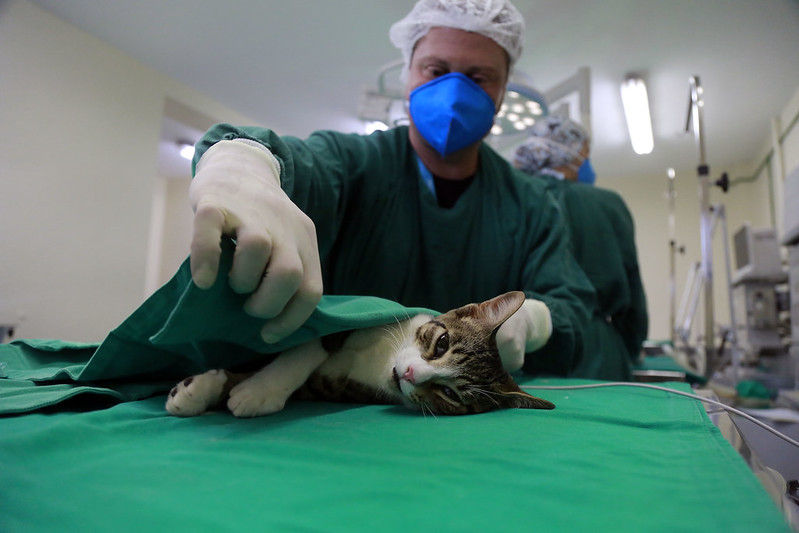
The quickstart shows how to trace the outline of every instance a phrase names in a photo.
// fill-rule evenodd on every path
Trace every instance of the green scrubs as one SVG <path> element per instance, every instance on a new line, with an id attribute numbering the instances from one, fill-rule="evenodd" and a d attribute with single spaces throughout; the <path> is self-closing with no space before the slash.
<path id="1" fill-rule="evenodd" d="M 379 296 L 412 307 L 423 307 L 444 311 L 470 302 L 481 301 L 511 290 L 523 290 L 528 297 L 545 301 L 553 318 L 553 334 L 545 347 L 526 358 L 525 371 L 565 375 L 577 366 L 582 349 L 581 333 L 589 318 L 594 296 L 591 286 L 569 252 L 563 220 L 557 204 L 546 191 L 545 183 L 524 177 L 484 143 L 480 152 L 480 165 L 474 181 L 451 209 L 440 208 L 433 194 L 421 180 L 416 157 L 408 138 L 407 126 L 367 136 L 326 131 L 314 133 L 307 140 L 279 136 L 270 130 L 253 127 L 238 128 L 221 123 L 208 131 L 196 148 L 195 163 L 212 144 L 224 139 L 247 138 L 264 144 L 281 164 L 281 186 L 291 198 L 316 224 L 326 294 Z"/>
<path id="2" fill-rule="evenodd" d="M 593 285 L 597 295 L 597 304 L 589 327 L 584 333 L 584 353 L 581 363 L 570 375 L 574 377 L 611 380 L 629 380 L 632 376 L 632 364 L 638 357 L 648 329 L 648 317 L 645 296 L 640 274 L 634 237 L 634 221 L 622 198 L 615 192 L 579 183 L 546 176 L 540 176 L 562 206 L 566 218 L 575 257 Z"/>

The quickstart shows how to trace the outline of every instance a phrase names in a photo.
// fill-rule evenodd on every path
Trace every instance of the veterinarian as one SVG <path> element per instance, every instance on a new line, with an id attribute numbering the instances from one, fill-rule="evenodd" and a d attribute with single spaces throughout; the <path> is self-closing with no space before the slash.
<path id="1" fill-rule="evenodd" d="M 637 257 L 632 216 L 622 198 L 615 192 L 593 186 L 595 174 L 590 162 L 590 137 L 582 126 L 567 118 L 550 115 L 530 128 L 530 138 L 515 151 L 514 165 L 526 172 L 535 175 L 547 184 L 563 209 L 575 257 L 593 285 L 597 295 L 597 303 L 588 328 L 584 333 L 584 354 L 581 362 L 571 376 L 611 380 L 631 380 L 633 362 L 639 357 L 648 330 L 648 313 Z"/>
<path id="2" fill-rule="evenodd" d="M 261 334 L 267 342 L 277 341 L 301 325 L 310 316 L 322 293 L 379 296 L 410 306 L 421 306 L 443 311 L 513 290 L 524 290 L 526 303 L 499 329 L 498 344 L 506 369 L 566 375 L 580 362 L 583 331 L 590 317 L 595 292 L 570 253 L 562 214 L 541 180 L 530 180 L 482 142 L 502 101 L 510 72 L 522 50 L 524 21 L 517 9 L 507 0 L 420 0 L 406 17 L 390 27 L 390 41 L 402 51 L 411 125 L 365 136 L 321 130 L 302 140 L 257 127 L 215 126 L 197 143 L 190 197 L 195 213 L 191 260 L 193 281 L 203 289 L 216 280 L 222 235 L 234 236 L 237 246 L 228 282 L 236 292 L 249 294 L 245 311 L 266 321 Z"/>

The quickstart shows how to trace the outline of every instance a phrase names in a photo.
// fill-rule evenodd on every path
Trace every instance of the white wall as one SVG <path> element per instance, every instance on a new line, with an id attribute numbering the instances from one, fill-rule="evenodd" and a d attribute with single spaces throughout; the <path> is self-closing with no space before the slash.
<path id="1" fill-rule="evenodd" d="M 27 2 L 4 2 L 0 8 L 0 188 L 0 322 L 15 322 L 24 317 L 17 329 L 17 337 L 39 337 L 98 342 L 143 301 L 151 203 L 158 177 L 156 157 L 165 99 L 171 98 L 222 121 L 251 122 Z"/>
<path id="2" fill-rule="evenodd" d="M 188 201 L 189 186 L 191 179 L 190 173 L 186 178 L 172 178 L 165 180 L 165 219 L 164 224 L 167 229 L 164 233 L 162 246 L 158 286 L 162 285 L 168 281 L 188 255 L 191 238 L 193 214 Z"/>
<path id="3" fill-rule="evenodd" d="M 783 151 L 785 162 L 786 174 L 799 165 L 799 125 L 794 125 L 791 131 L 787 134 L 783 140 Z M 790 102 L 786 106 L 780 116 L 781 130 L 784 131 L 788 129 L 796 118 L 799 111 L 799 90 L 797 90 Z"/>
<path id="4" fill-rule="evenodd" d="M 649 337 L 653 339 L 668 339 L 670 335 L 669 260 L 668 205 L 666 199 L 667 183 L 666 174 L 654 176 L 602 179 L 601 169 L 598 169 L 598 185 L 618 191 L 628 204 L 636 223 L 636 242 L 650 311 L 650 324 Z M 736 230 L 747 220 L 755 227 L 773 226 L 768 166 L 757 174 L 752 175 L 771 149 L 771 139 L 763 139 L 762 154 L 743 168 L 721 168 L 713 165 L 712 154 L 708 154 L 711 176 L 715 181 L 725 170 L 736 183 L 726 195 L 714 186 L 711 193 L 711 204 L 721 203 L 725 206 L 730 240 Z M 677 243 L 686 247 L 686 253 L 677 257 L 677 301 L 678 305 L 692 263 L 701 259 L 699 229 L 699 183 L 695 169 L 679 171 L 675 179 Z M 714 241 L 714 298 L 716 323 L 729 325 L 729 304 L 727 294 L 722 234 L 720 227 Z M 783 138 L 782 148 L 787 173 L 799 163 L 799 125 Z M 788 128 L 799 110 L 799 90 L 781 113 L 782 133 Z M 702 308 L 700 303 L 693 332 L 703 333 Z M 770 122 L 772 117 L 763 117 L 764 122 Z"/>
<path id="5" fill-rule="evenodd" d="M 219 121 L 253 123 L 23 0 L 0 3 L 0 185 L 0 322 L 16 321 L 19 315 L 26 316 L 17 330 L 18 336 L 98 341 L 143 301 L 151 210 L 156 192 L 166 189 L 165 218 L 175 231 L 164 234 L 159 279 L 165 280 L 187 252 L 186 205 L 182 200 L 187 181 L 165 183 L 158 177 L 156 155 L 166 98 L 171 98 Z M 636 220 L 638 249 L 651 315 L 650 338 L 669 338 L 668 243 L 665 175 L 604 179 L 598 167 L 600 185 L 617 190 L 624 196 Z M 694 171 L 679 171 L 676 181 L 678 243 L 686 245 L 686 255 L 678 257 L 677 292 L 679 297 L 690 263 L 700 258 L 697 179 Z M 737 185 L 727 196 L 714 189 L 711 201 L 726 203 L 731 233 L 747 219 L 757 226 L 770 225 L 768 174 L 764 171 L 753 183 Z M 717 319 L 726 322 L 728 314 L 721 253 L 715 254 Z M 799 164 L 799 126 L 783 142 L 786 171 Z M 751 162 L 750 168 L 724 169 L 713 166 L 712 154 L 708 154 L 714 178 L 727 169 L 732 177 L 750 176 L 761 159 Z M 787 128 L 799 108 L 799 92 L 781 114 L 782 127 Z M 769 139 L 763 139 L 763 154 L 770 147 Z"/>

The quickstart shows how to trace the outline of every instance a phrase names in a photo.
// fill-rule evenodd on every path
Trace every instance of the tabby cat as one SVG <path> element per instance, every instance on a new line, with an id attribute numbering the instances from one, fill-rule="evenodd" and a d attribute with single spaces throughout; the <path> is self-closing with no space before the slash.
<path id="1" fill-rule="evenodd" d="M 286 351 L 257 373 L 237 374 L 224 370 L 214 370 L 185 379 L 171 390 L 166 403 L 167 412 L 177 416 L 195 416 L 224 403 L 236 417 L 253 417 L 281 411 L 289 398 L 367 404 L 402 404 L 427 413 L 452 415 L 478 413 L 501 408 L 551 409 L 555 407 L 552 403 L 523 392 L 503 368 L 495 341 L 496 331 L 524 302 L 524 292 L 510 292 L 479 304 L 469 304 L 436 317 L 421 315 L 393 324 L 333 335 L 312 341 Z"/>

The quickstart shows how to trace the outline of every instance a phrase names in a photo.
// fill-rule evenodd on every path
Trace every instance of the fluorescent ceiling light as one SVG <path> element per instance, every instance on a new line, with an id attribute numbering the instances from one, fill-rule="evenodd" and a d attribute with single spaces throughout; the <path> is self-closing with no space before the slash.
<path id="1" fill-rule="evenodd" d="M 645 84 L 641 78 L 629 77 L 621 84 L 621 96 L 633 150 L 638 154 L 642 155 L 651 153 L 654 146 L 647 92 Z"/>

